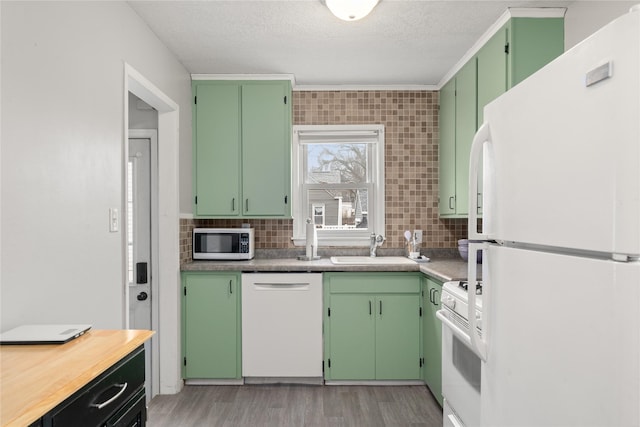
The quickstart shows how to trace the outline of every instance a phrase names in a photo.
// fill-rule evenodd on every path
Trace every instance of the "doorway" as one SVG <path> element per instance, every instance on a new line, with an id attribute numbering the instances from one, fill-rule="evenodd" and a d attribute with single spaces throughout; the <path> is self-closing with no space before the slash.
<path id="1" fill-rule="evenodd" d="M 128 324 L 130 329 L 138 329 L 157 330 L 157 321 L 158 305 L 155 297 L 158 293 L 157 284 L 157 256 L 158 252 L 157 243 L 157 130 L 129 130 L 129 159 L 127 165 L 127 246 Z M 157 339 L 153 337 L 145 343 L 147 401 L 158 392 L 158 365 L 154 359 L 158 358 Z"/>
<path id="2" fill-rule="evenodd" d="M 151 389 L 147 389 L 150 399 L 157 394 L 175 394 L 183 388 L 179 360 L 180 339 L 179 332 L 180 317 L 179 300 L 176 290 L 179 284 L 180 271 L 179 258 L 178 171 L 179 143 L 179 106 L 163 92 L 131 66 L 124 63 L 124 118 L 122 208 L 125 221 L 129 218 L 127 195 L 127 174 L 130 152 L 135 156 L 137 152 L 129 148 L 129 138 L 140 138 L 136 130 L 129 130 L 129 94 L 133 94 L 157 111 L 157 133 L 155 137 L 157 149 L 157 160 L 152 159 L 151 164 L 158 167 L 151 175 L 157 177 L 156 186 L 157 201 L 151 204 L 158 210 L 150 213 L 155 220 L 157 225 L 150 227 L 156 230 L 156 239 L 151 232 L 152 249 L 151 254 L 151 270 L 147 272 L 151 288 L 151 324 L 155 334 L 151 342 Z M 123 263 L 122 277 L 124 314 L 123 319 L 123 326 L 130 327 L 128 262 L 128 250 L 127 233 L 122 233 Z M 140 294 L 132 290 L 135 298 Z"/>

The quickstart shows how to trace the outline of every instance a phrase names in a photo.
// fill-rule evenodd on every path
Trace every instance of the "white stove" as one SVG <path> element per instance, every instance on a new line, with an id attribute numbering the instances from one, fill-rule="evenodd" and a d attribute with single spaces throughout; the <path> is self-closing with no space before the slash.
<path id="1" fill-rule="evenodd" d="M 451 281 L 444 284 L 441 299 L 443 310 L 446 310 L 449 320 L 468 333 L 469 328 L 468 319 L 468 281 Z M 478 281 L 476 284 L 476 315 L 478 330 L 482 330 L 482 282 Z"/>
<path id="2" fill-rule="evenodd" d="M 443 427 L 468 427 L 478 425 L 480 421 L 480 404 L 481 362 L 477 354 L 472 351 L 469 332 L 468 311 L 468 293 L 469 283 L 465 281 L 451 281 L 444 284 L 441 299 L 441 308 L 437 313 L 437 317 L 441 319 L 443 324 L 442 333 L 442 391 L 444 399 L 443 416 Z M 477 282 L 475 287 L 476 297 L 476 309 L 477 329 L 481 335 L 482 325 L 482 282 Z"/>

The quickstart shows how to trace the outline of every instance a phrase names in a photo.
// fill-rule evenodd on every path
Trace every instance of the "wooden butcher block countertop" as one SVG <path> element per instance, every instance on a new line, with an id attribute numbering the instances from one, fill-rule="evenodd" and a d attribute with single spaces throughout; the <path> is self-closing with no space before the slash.
<path id="1" fill-rule="evenodd" d="M 26 426 L 37 420 L 145 342 L 155 333 L 145 330 L 91 330 L 82 336 L 64 344 L 55 345 L 0 345 L 0 427 Z"/>

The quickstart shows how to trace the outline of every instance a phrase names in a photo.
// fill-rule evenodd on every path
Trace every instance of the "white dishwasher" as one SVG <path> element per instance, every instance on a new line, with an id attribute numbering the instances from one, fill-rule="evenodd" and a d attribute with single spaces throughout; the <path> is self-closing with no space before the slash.
<path id="1" fill-rule="evenodd" d="M 322 273 L 247 273 L 242 275 L 242 374 L 245 380 L 250 377 L 273 378 L 314 378 L 322 377 L 323 352 L 322 347 Z"/>

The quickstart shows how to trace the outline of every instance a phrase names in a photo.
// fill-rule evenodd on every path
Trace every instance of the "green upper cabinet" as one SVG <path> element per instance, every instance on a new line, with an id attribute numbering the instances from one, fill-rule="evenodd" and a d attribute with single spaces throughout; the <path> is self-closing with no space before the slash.
<path id="1" fill-rule="evenodd" d="M 505 51 L 508 45 L 508 25 L 505 25 L 480 49 L 477 55 L 477 80 L 478 84 L 477 91 L 477 124 L 483 123 L 483 112 L 484 106 L 502 94 L 506 92 L 508 86 L 507 57 Z"/>
<path id="2" fill-rule="evenodd" d="M 240 98 L 241 88 L 240 84 L 208 85 L 201 84 L 193 86 L 197 102 L 194 107 L 195 119 L 194 136 L 195 140 L 194 149 L 194 192 L 196 196 L 195 215 L 226 215 L 239 216 L 241 175 L 238 173 L 241 169 L 240 154 L 241 142 L 241 121 Z"/>
<path id="3" fill-rule="evenodd" d="M 483 122 L 483 110 L 486 105 L 563 53 L 564 47 L 564 19 L 552 17 L 513 17 L 508 20 L 442 88 L 440 94 L 440 129 L 439 176 L 439 213 L 442 218 L 464 218 L 468 216 L 468 164 L 470 148 L 475 131 Z M 451 129 L 455 129 L 452 136 Z M 480 191 L 479 201 L 482 195 Z"/>
<path id="4" fill-rule="evenodd" d="M 468 177 L 470 150 L 472 139 L 477 129 L 476 122 L 477 112 L 476 107 L 477 89 L 476 80 L 477 77 L 476 62 L 473 58 L 460 71 L 456 77 L 456 141 L 455 170 L 456 182 L 455 186 L 456 192 L 454 200 L 455 214 L 459 216 L 466 216 L 468 213 Z"/>
<path id="5" fill-rule="evenodd" d="M 219 81 L 197 80 L 193 82 L 194 102 L 194 216 L 202 218 L 285 218 L 291 216 L 291 85 L 289 81 Z"/>
<path id="6" fill-rule="evenodd" d="M 448 215 L 455 214 L 456 176 L 455 160 L 456 146 L 456 139 L 455 135 L 456 119 L 455 110 L 456 102 L 456 79 L 452 78 L 440 91 L 440 105 L 439 128 L 440 137 L 439 142 L 439 192 L 440 196 L 439 211 L 440 215 Z"/>

